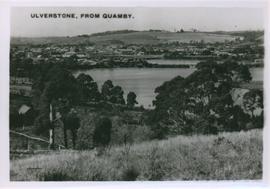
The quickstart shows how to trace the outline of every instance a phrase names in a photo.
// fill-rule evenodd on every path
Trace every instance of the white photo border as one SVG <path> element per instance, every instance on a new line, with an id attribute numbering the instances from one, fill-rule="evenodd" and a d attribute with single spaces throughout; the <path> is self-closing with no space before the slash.
<path id="1" fill-rule="evenodd" d="M 269 162 L 270 158 L 269 151 L 270 135 L 270 115 L 269 111 L 270 105 L 270 74 L 266 74 L 270 71 L 269 44 L 270 39 L 269 34 L 270 29 L 269 20 L 270 16 L 269 11 L 269 4 L 267 0 L 240 0 L 236 1 L 228 0 L 188 0 L 160 0 L 156 1 L 152 0 L 131 0 L 127 1 L 121 0 L 95 0 L 91 1 L 61 0 L 12 0 L 10 1 L 0 0 L 0 87 L 1 94 L 0 97 L 0 154 L 0 188 L 19 188 L 17 187 L 38 188 L 44 187 L 57 188 L 61 187 L 82 188 L 126 188 L 128 187 L 133 189 L 138 188 L 210 188 L 266 188 L 270 187 L 270 166 Z M 70 182 L 10 182 L 9 173 L 10 169 L 9 162 L 9 59 L 10 37 L 10 13 L 12 7 L 78 7 L 260 7 L 264 9 L 265 27 L 264 33 L 265 49 L 264 78 L 264 110 L 265 114 L 264 118 L 263 141 L 263 181 L 177 181 L 159 181 L 151 182 L 147 181 L 141 182 Z"/>

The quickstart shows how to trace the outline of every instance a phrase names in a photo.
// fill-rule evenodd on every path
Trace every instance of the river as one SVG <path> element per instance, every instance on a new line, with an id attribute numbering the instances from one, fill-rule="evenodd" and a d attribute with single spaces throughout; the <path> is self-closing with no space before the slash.
<path id="1" fill-rule="evenodd" d="M 77 77 L 81 73 L 83 73 L 91 75 L 98 85 L 100 89 L 102 85 L 106 80 L 112 80 L 114 85 L 118 85 L 122 87 L 124 91 L 125 99 L 128 92 L 132 91 L 136 93 L 138 103 L 146 108 L 152 108 L 152 102 L 156 95 L 154 92 L 155 88 L 161 85 L 164 81 L 168 81 L 178 75 L 183 76 L 181 77 L 186 77 L 190 74 L 196 70 L 194 69 L 172 68 L 119 68 L 109 69 L 95 69 L 78 71 L 73 74 Z M 250 70 L 254 81 L 262 81 L 263 77 L 262 76 L 263 72 L 263 68 L 253 68 Z"/>
<path id="2" fill-rule="evenodd" d="M 252 80 L 255 81 L 263 81 L 263 68 L 259 67 L 257 68 L 251 68 L 250 71 L 252 76 Z"/>

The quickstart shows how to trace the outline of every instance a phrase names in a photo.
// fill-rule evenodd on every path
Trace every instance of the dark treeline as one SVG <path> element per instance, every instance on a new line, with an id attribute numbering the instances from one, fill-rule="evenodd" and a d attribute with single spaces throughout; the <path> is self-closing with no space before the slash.
<path id="1" fill-rule="evenodd" d="M 86 70 L 100 68 L 190 68 L 190 66 L 188 65 L 180 65 L 182 64 L 176 65 L 169 65 L 171 64 L 164 65 L 148 63 L 147 61 L 142 61 L 144 62 L 140 62 L 120 63 L 116 63 L 112 62 L 108 64 L 104 64 L 102 63 L 95 65 L 81 65 L 67 62 L 57 63 L 60 66 L 65 69 L 72 70 L 72 71 L 77 70 Z M 33 64 L 32 65 L 31 60 L 29 60 L 30 62 L 24 61 L 26 62 L 20 63 L 14 63 L 10 64 L 11 69 L 10 70 L 10 75 L 13 76 L 19 76 L 27 77 L 31 78 L 42 70 L 55 65 L 55 63 L 51 63 Z"/>
<path id="2" fill-rule="evenodd" d="M 241 65 L 231 61 L 227 61 L 222 64 L 218 64 L 214 62 L 202 62 L 197 65 L 197 70 L 185 79 L 179 76 L 169 81 L 165 82 L 159 87 L 155 91 L 157 95 L 154 101 L 155 109 L 149 113 L 148 122 L 156 132 L 158 138 L 162 138 L 167 135 L 184 134 L 196 134 L 200 133 L 207 134 L 215 134 L 224 131 L 237 131 L 255 128 L 263 128 L 263 111 L 259 114 L 255 115 L 255 109 L 263 109 L 263 98 L 262 91 L 258 90 L 252 90 L 246 93 L 243 97 L 243 106 L 237 105 L 233 99 L 233 89 L 238 88 L 239 84 L 251 81 L 251 75 L 247 66 Z"/>

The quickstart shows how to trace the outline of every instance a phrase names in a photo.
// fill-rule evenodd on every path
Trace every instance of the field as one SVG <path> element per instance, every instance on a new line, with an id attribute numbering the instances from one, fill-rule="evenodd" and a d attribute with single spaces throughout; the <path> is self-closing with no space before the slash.
<path id="1" fill-rule="evenodd" d="M 223 42 L 226 40 L 232 41 L 237 37 L 231 35 L 225 34 L 218 34 L 202 32 L 189 32 L 179 33 L 162 31 L 158 32 L 146 31 L 139 31 L 137 32 L 126 33 L 116 34 L 110 34 L 99 36 L 89 36 L 57 37 L 51 37 L 29 38 L 11 38 L 11 44 L 46 44 L 50 43 L 63 44 L 78 44 L 91 42 L 98 43 L 110 43 L 114 41 L 122 42 L 126 44 L 153 44 L 176 41 L 182 42 L 199 41 L 204 40 L 204 42 L 209 42 L 213 43 L 218 42 Z"/>
<path id="2" fill-rule="evenodd" d="M 111 147 L 98 154 L 96 150 L 88 151 L 61 151 L 49 152 L 46 154 L 38 154 L 28 158 L 23 159 L 11 160 L 10 177 L 11 181 L 47 181 L 54 180 L 63 181 L 67 180 L 72 181 L 100 181 L 105 180 L 109 181 L 126 180 L 235 180 L 258 179 L 262 179 L 262 130 L 253 130 L 244 132 L 224 133 L 218 135 L 202 136 L 204 135 L 193 136 L 179 136 L 165 140 L 145 142 L 138 144 Z"/>

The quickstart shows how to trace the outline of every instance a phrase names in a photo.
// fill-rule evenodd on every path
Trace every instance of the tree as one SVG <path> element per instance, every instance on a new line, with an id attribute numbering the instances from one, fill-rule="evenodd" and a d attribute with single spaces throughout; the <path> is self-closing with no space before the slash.
<path id="1" fill-rule="evenodd" d="M 64 137 L 65 147 L 68 148 L 67 139 L 67 130 L 70 130 L 72 133 L 72 137 L 73 147 L 74 149 L 76 145 L 77 131 L 79 129 L 80 125 L 80 120 L 75 109 L 72 108 L 69 113 L 65 116 L 63 120 L 64 126 Z"/>
<path id="2" fill-rule="evenodd" d="M 91 76 L 83 73 L 82 73 L 75 79 L 77 80 L 79 85 L 81 89 L 82 95 L 82 100 L 85 101 L 93 101 L 95 102 L 100 100 L 101 96 L 101 95 L 98 90 L 98 86 L 96 82 L 95 82 Z"/>
<path id="3" fill-rule="evenodd" d="M 231 128 L 232 120 L 235 120 L 235 115 L 233 110 L 234 106 L 231 94 L 232 88 L 240 82 L 246 81 L 250 80 L 248 76 L 249 72 L 243 65 L 230 61 L 221 64 L 211 61 L 197 63 L 197 70 L 190 75 L 185 79 L 179 76 L 163 84 L 154 91 L 158 94 L 153 102 L 155 109 L 150 115 L 151 120 L 153 124 L 157 123 L 161 123 L 169 125 L 169 134 L 207 133 L 217 133 L 217 131 L 232 130 L 237 128 Z"/>
<path id="4" fill-rule="evenodd" d="M 34 122 L 35 128 L 35 133 L 39 135 L 42 135 L 47 137 L 48 135 L 49 128 L 50 129 L 52 129 L 51 123 L 49 119 L 49 117 L 47 113 L 39 113 L 38 117 L 36 118 Z"/>
<path id="5" fill-rule="evenodd" d="M 250 91 L 244 94 L 243 98 L 243 102 L 244 110 L 250 114 L 253 119 L 255 116 L 255 111 L 258 109 L 263 109 L 263 95 L 261 90 L 250 90 Z"/>
<path id="6" fill-rule="evenodd" d="M 242 81 L 247 82 L 251 81 L 252 77 L 250 72 L 248 66 L 244 65 L 240 67 L 239 70 L 239 77 L 242 78 Z"/>
<path id="7" fill-rule="evenodd" d="M 110 80 L 106 80 L 108 81 L 105 81 L 102 87 L 101 92 L 103 99 L 107 101 L 110 101 L 112 97 L 112 92 L 113 86 L 114 88 L 112 81 Z"/>
<path id="8" fill-rule="evenodd" d="M 94 132 L 93 139 L 95 146 L 100 147 L 105 147 L 109 145 L 111 139 L 111 135 L 112 123 L 110 119 L 106 117 L 100 117 L 102 118 L 98 119 L 97 123 L 96 123 Z"/>
<path id="9" fill-rule="evenodd" d="M 79 90 L 78 84 L 72 73 L 68 71 L 57 66 L 57 67 L 52 68 L 49 72 L 47 76 L 49 78 L 45 85 L 44 91 L 43 91 L 46 96 L 51 103 L 54 100 L 62 99 L 66 99 L 70 104 L 73 104 L 80 101 Z"/>
<path id="10" fill-rule="evenodd" d="M 123 95 L 124 93 L 121 87 L 120 86 L 116 86 L 114 87 L 113 87 L 111 92 L 112 98 L 111 96 L 110 102 L 117 104 L 125 104 L 125 101 Z"/>
<path id="11" fill-rule="evenodd" d="M 68 71 L 58 66 L 54 66 L 56 67 L 51 68 L 48 73 L 43 80 L 45 82 L 39 102 L 39 115 L 38 119 L 36 123 L 42 128 L 42 132 L 46 132 L 49 130 L 50 135 L 51 147 L 54 148 L 54 124 L 56 117 L 56 112 L 58 112 L 64 117 L 69 111 L 71 107 L 75 104 L 80 101 L 79 88 L 76 80 L 72 74 Z"/>
<path id="12" fill-rule="evenodd" d="M 9 117 L 10 123 L 10 128 L 13 128 L 11 129 L 21 127 L 23 126 L 22 116 L 18 114 L 20 113 L 17 112 L 10 112 L 9 116 L 11 117 Z"/>
<path id="13" fill-rule="evenodd" d="M 244 112 L 243 108 L 242 108 L 238 105 L 237 105 L 233 107 L 232 112 L 232 116 L 233 116 L 231 120 L 230 119 L 229 127 L 229 131 L 239 131 L 249 129 L 248 127 L 247 129 L 247 125 L 251 122 L 251 116 Z"/>
<path id="14" fill-rule="evenodd" d="M 248 67 L 247 65 L 238 64 L 237 62 L 230 58 L 231 59 L 226 60 L 221 66 L 221 69 L 225 70 L 230 76 L 234 82 L 238 82 L 239 83 L 243 82 L 247 82 L 251 81 L 252 77 Z"/>
<path id="15" fill-rule="evenodd" d="M 105 101 L 117 104 L 125 104 L 125 101 L 123 95 L 124 93 L 121 87 L 119 86 L 114 86 L 111 80 L 106 80 L 108 81 L 105 81 L 102 87 L 101 92 L 102 96 Z"/>
<path id="16" fill-rule="evenodd" d="M 127 96 L 127 106 L 132 107 L 134 107 L 135 104 L 139 104 L 138 103 L 136 99 L 137 96 L 136 95 L 134 92 L 129 92 Z"/>
<path id="17" fill-rule="evenodd" d="M 151 127 L 151 129 L 153 132 L 152 138 L 155 139 L 165 139 L 167 135 L 169 130 L 168 125 L 163 123 L 164 122 L 160 122 L 156 124 L 152 124 Z"/>
<path id="18" fill-rule="evenodd" d="M 94 113 L 87 116 L 83 116 L 83 117 L 80 122 L 81 124 L 80 128 L 78 129 L 77 136 L 76 148 L 80 150 L 86 150 L 93 149 L 94 147 L 94 142 L 93 138 L 96 122 L 97 124 L 97 121 L 100 117 L 99 113 L 98 115 Z"/>

